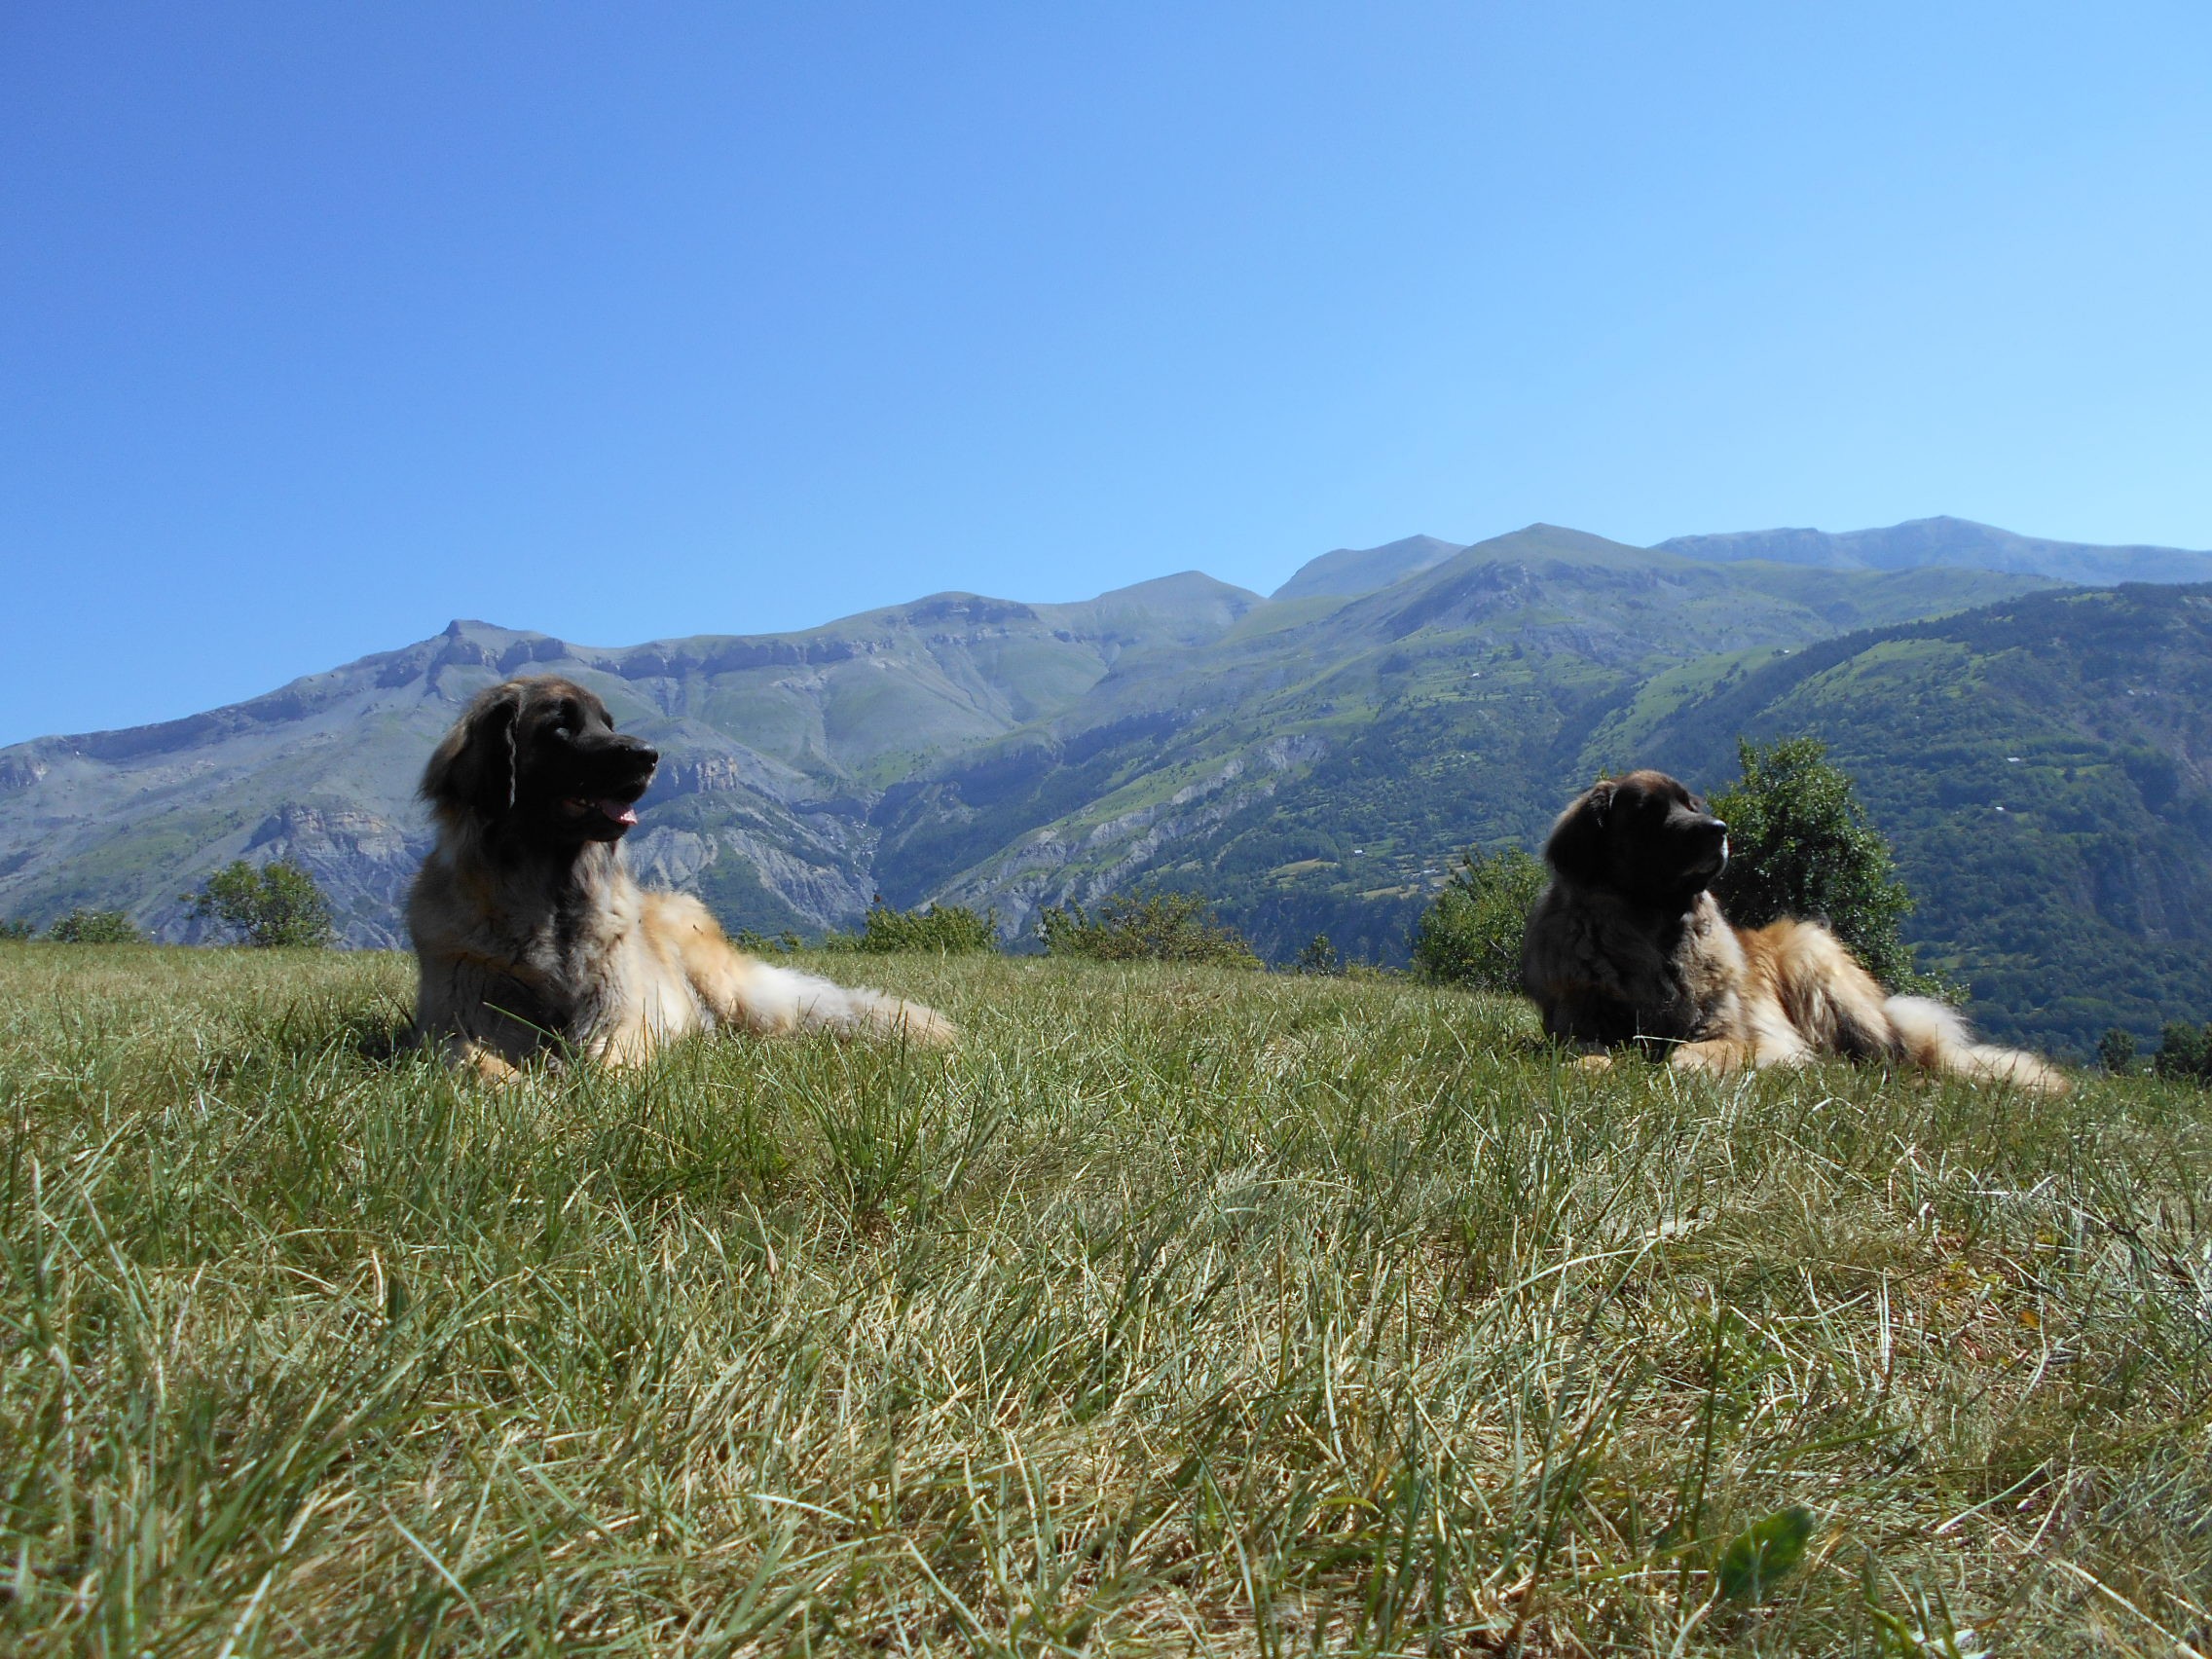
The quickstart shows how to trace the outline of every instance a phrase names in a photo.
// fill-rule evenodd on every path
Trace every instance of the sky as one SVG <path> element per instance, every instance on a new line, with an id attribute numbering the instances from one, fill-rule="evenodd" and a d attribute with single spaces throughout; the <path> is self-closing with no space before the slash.
<path id="1" fill-rule="evenodd" d="M 2212 548 L 2212 14 L 2205 5 L 1179 4 L 0 4 L 0 742 L 181 717 L 474 617 L 594 645 L 796 628 L 942 589 L 1062 601 L 1189 568 L 1266 592 L 1317 553 L 1422 533 L 1468 541 L 1545 520 L 1630 541 L 1788 524 L 1845 530 L 1944 512 L 2062 538 Z"/>

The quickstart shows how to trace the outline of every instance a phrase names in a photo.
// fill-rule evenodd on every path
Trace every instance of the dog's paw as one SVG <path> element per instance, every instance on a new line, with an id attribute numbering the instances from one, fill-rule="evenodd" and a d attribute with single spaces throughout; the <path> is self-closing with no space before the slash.
<path id="1" fill-rule="evenodd" d="M 1613 1065 L 1613 1059 L 1608 1053 L 1593 1052 L 1581 1055 L 1576 1063 L 1579 1069 L 1592 1072 L 1609 1071 Z"/>
<path id="2" fill-rule="evenodd" d="M 1722 1076 L 1756 1063 L 1756 1056 L 1747 1045 L 1716 1039 L 1677 1045 L 1667 1062 L 1672 1068 Z"/>
<path id="3" fill-rule="evenodd" d="M 519 1069 L 501 1056 L 487 1050 L 474 1047 L 458 1062 L 456 1069 L 464 1075 L 469 1075 L 486 1084 L 502 1087 L 520 1080 L 523 1074 Z"/>

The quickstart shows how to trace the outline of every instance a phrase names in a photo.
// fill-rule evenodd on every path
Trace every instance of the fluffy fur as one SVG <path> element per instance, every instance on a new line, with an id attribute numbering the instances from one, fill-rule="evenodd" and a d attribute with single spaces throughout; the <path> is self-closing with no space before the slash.
<path id="1" fill-rule="evenodd" d="M 1556 822 L 1544 850 L 1554 877 L 1536 905 L 1525 936 L 1523 988 L 1539 1005 L 1547 1033 L 1593 1050 L 1632 1042 L 1666 1052 L 1673 1065 L 1724 1071 L 1747 1065 L 1798 1064 L 1824 1053 L 1892 1061 L 2053 1092 L 2067 1087 L 2055 1069 L 2034 1055 L 1977 1043 L 1956 1012 L 1931 999 L 1889 995 L 1824 925 L 1791 919 L 1742 931 L 1729 924 L 1709 889 L 1727 862 L 1726 827 L 1683 785 L 1660 772 L 1641 771 L 1601 783 L 1575 799 Z"/>
<path id="2" fill-rule="evenodd" d="M 821 1030 L 871 1034 L 940 1047 L 958 1035 L 949 1020 L 927 1007 L 762 963 L 737 950 L 695 898 L 641 889 L 626 868 L 620 847 L 657 762 L 657 753 L 638 739 L 617 733 L 603 703 L 583 687 L 552 676 L 511 680 L 479 695 L 433 753 L 420 788 L 437 822 L 437 840 L 411 891 L 407 916 L 419 962 L 418 1033 L 451 1062 L 501 1076 L 536 1055 L 569 1051 L 617 1064 L 638 1063 L 663 1041 L 726 1024 L 764 1034 Z"/>

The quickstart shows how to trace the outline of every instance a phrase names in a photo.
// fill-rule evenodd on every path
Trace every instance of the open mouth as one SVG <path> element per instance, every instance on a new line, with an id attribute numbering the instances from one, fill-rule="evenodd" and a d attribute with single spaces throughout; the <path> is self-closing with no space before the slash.
<path id="1" fill-rule="evenodd" d="M 629 800 L 613 797 L 577 797 L 564 798 L 563 808 L 571 817 L 582 820 L 599 819 L 617 829 L 635 827 L 639 821 L 635 806 L 635 797 Z"/>

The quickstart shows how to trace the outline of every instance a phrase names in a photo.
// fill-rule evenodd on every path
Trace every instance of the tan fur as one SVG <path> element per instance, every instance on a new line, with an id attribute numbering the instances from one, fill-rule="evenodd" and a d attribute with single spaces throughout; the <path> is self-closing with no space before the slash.
<path id="1" fill-rule="evenodd" d="M 510 682 L 479 698 L 433 756 L 423 786 L 437 820 L 438 838 L 411 891 L 407 915 L 419 961 L 418 1033 L 451 1063 L 501 1077 L 537 1055 L 566 1049 L 615 1065 L 637 1064 L 665 1041 L 725 1025 L 769 1035 L 818 1031 L 876 1035 L 938 1048 L 955 1040 L 957 1027 L 933 1009 L 758 961 L 735 948 L 697 899 L 641 889 L 626 868 L 618 839 L 552 850 L 515 836 L 492 810 L 454 789 L 452 779 L 483 746 L 531 741 L 533 699 L 567 696 L 598 701 L 569 682 L 549 679 Z"/>
<path id="2" fill-rule="evenodd" d="M 1633 1042 L 1665 1052 L 1673 1065 L 1723 1072 L 1746 1066 L 1800 1064 L 1823 1054 L 1903 1061 L 1921 1068 L 2056 1093 L 2068 1087 L 2059 1072 L 2034 1055 L 1977 1043 L 1956 1012 L 1929 999 L 1889 995 L 1827 929 L 1816 923 L 1787 919 L 1747 931 L 1730 925 L 1705 884 L 1725 860 L 1724 829 L 1686 789 L 1662 773 L 1638 772 L 1588 791 L 1562 814 L 1545 848 L 1555 875 L 1530 919 L 1524 943 L 1523 981 L 1551 1035 L 1594 1049 Z"/>

